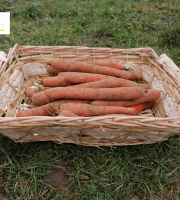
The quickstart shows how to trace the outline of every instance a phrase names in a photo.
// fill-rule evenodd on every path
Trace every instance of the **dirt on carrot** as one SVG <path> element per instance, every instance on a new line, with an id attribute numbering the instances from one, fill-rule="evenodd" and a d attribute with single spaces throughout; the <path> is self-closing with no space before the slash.
<path id="1" fill-rule="evenodd" d="M 120 70 L 124 70 L 125 68 L 123 64 L 122 63 L 110 60 L 97 60 L 93 61 L 86 61 L 86 63 L 100 66 L 105 66 L 113 68 Z"/>
<path id="2" fill-rule="evenodd" d="M 56 101 L 52 103 L 47 104 L 40 107 L 38 107 L 26 110 L 19 111 L 16 115 L 16 117 L 20 117 L 37 116 L 57 116 L 59 114 L 60 110 L 60 106 L 66 103 L 90 103 L 90 101 L 88 100 L 59 100 L 61 101 Z"/>
<path id="3" fill-rule="evenodd" d="M 87 104 L 82 104 L 66 103 L 68 104 L 63 104 L 61 107 L 61 111 L 66 110 L 68 110 L 77 115 L 80 116 L 88 117 L 89 116 L 95 116 L 111 114 L 121 114 L 134 115 L 135 111 L 135 109 L 134 108 L 130 108 L 115 106 L 95 106 Z"/>
<path id="4" fill-rule="evenodd" d="M 32 102 L 36 105 L 41 105 L 49 103 L 57 100 L 64 99 L 76 99 L 97 100 L 128 100 L 140 98 L 142 96 L 143 96 L 146 90 L 145 89 L 141 87 L 136 86 L 134 87 L 128 87 L 108 88 L 79 88 L 63 87 L 59 87 L 48 89 L 42 92 L 37 93 L 32 96 Z"/>
<path id="5" fill-rule="evenodd" d="M 132 106 L 137 104 L 144 103 L 157 100 L 160 96 L 160 91 L 155 89 L 148 89 L 146 93 L 141 97 L 136 99 L 123 101 L 119 100 L 121 101 L 97 101 L 99 100 L 93 101 L 90 103 L 93 105 L 110 106 L 124 106 L 122 107 Z"/>
<path id="6" fill-rule="evenodd" d="M 142 74 L 141 72 L 131 71 L 127 71 L 119 70 L 117 69 L 104 66 L 98 66 L 91 64 L 84 63 L 82 62 L 78 62 L 66 60 L 56 60 L 51 63 L 51 67 L 62 72 L 68 72 L 66 71 L 77 72 L 84 72 L 89 73 L 102 74 L 117 77 L 132 80 L 142 80 Z"/>
<path id="7" fill-rule="evenodd" d="M 143 84 L 137 83 L 134 81 L 126 80 L 128 79 L 117 78 L 111 77 L 113 78 L 108 78 L 101 80 L 92 82 L 84 83 L 72 86 L 70 87 L 83 88 L 108 88 L 125 87 L 129 87 L 138 86 L 142 87 L 146 89 L 150 88 L 149 84 Z"/>
<path id="8" fill-rule="evenodd" d="M 109 77 L 109 76 L 98 74 L 84 73 L 72 72 L 68 72 L 66 73 L 60 73 L 58 76 L 45 78 L 43 80 L 43 85 L 47 87 L 60 87 L 69 86 L 75 84 L 91 82 L 105 79 Z"/>

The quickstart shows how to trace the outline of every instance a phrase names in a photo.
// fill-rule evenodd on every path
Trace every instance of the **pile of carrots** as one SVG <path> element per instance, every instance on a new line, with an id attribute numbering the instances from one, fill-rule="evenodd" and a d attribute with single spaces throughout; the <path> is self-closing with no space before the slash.
<path id="1" fill-rule="evenodd" d="M 50 76 L 42 79 L 42 87 L 36 88 L 31 88 L 26 91 L 26 95 L 36 107 L 31 109 L 20 111 L 16 114 L 17 117 L 34 116 L 53 116 L 62 115 L 71 117 L 78 116 L 94 116 L 112 114 L 117 114 L 136 115 L 143 110 L 151 107 L 160 96 L 160 91 L 155 89 L 150 88 L 149 84 L 141 83 L 143 78 L 141 72 L 133 71 L 127 71 L 123 64 L 111 60 L 79 62 L 64 59 L 60 60 L 55 60 L 46 68 Z"/>

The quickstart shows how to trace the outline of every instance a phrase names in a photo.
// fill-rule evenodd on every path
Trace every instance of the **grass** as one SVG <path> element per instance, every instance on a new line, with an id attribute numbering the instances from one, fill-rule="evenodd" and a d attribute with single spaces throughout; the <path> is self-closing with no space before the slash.
<path id="1" fill-rule="evenodd" d="M 68 144 L 59 145 L 51 142 L 40 142 L 24 144 L 16 144 L 12 141 L 6 138 L 2 137 L 0 142 L 1 172 L 1 178 L 0 191 L 2 190 L 13 199 L 36 199 L 36 195 L 41 199 L 66 199 L 66 195 L 71 195 L 71 199 L 155 199 L 161 193 L 167 192 L 170 197 L 172 191 L 177 193 L 179 178 L 178 180 L 179 154 L 179 144 L 177 136 L 163 143 L 150 145 L 126 147 L 102 148 L 102 149 L 90 147 L 86 147 Z M 69 169 L 67 175 L 70 182 L 69 188 L 63 192 L 57 191 L 51 186 L 46 185 L 43 180 L 44 176 L 48 173 L 53 166 L 63 161 Z"/>
<path id="2" fill-rule="evenodd" d="M 86 147 L 70 144 L 65 144 L 59 145 L 52 142 L 38 142 L 23 144 L 15 143 L 9 139 L 2 136 L 0 138 L 0 191 L 8 196 L 12 200 L 43 199 L 73 199 L 84 200 L 88 199 L 103 200 L 119 199 L 126 200 L 135 200 L 178 199 L 177 194 L 180 181 L 179 176 L 179 168 L 180 164 L 179 153 L 179 136 L 172 137 L 167 141 L 157 144 L 136 146 L 118 147 L 111 148 L 107 147 L 100 148 Z M 179 11 L 180 7 L 178 0 L 170 1 L 157 0 L 149 1 L 131 0 L 127 1 L 123 0 L 102 0 L 98 1 L 94 0 L 90 1 L 86 0 L 43 0 L 45 1 L 35 0 L 30 1 L 20 0 L 12 1 L 2 0 L 0 4 L 0 11 L 11 11 L 11 35 L 0 35 L 0 50 L 7 52 L 14 44 L 18 43 L 24 45 L 60 45 L 102 47 L 123 48 L 146 47 L 152 47 L 158 54 L 165 53 L 174 60 L 177 65 L 180 64 L 180 27 L 179 23 L 180 17 Z M 66 174 L 70 183 L 69 187 L 63 191 L 59 191 L 54 187 L 45 183 L 44 178 L 54 166 L 63 161 L 68 168 Z"/>

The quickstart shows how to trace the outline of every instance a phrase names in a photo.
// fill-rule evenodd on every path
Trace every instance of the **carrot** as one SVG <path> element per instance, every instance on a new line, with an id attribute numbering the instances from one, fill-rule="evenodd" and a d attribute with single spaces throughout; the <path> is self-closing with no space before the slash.
<path id="1" fill-rule="evenodd" d="M 64 110 L 60 112 L 59 115 L 59 116 L 63 115 L 67 117 L 75 117 L 79 116 L 75 114 L 69 110 Z"/>
<path id="2" fill-rule="evenodd" d="M 111 77 L 113 78 L 109 78 L 97 81 L 85 83 L 80 84 L 72 86 L 70 87 L 83 88 L 105 88 L 122 87 L 127 87 L 138 86 L 142 87 L 146 89 L 149 88 L 149 84 L 139 84 L 133 81 L 127 80 L 128 79 L 117 78 Z"/>
<path id="3" fill-rule="evenodd" d="M 16 114 L 16 117 L 40 116 L 42 116 L 61 115 L 72 117 L 79 116 L 93 116 L 111 114 L 119 114 L 136 115 L 141 112 L 141 111 L 150 107 L 153 105 L 154 101 L 149 102 L 136 105 L 128 107 L 112 106 L 97 106 L 86 104 L 85 101 L 77 101 L 69 100 L 65 101 L 64 100 L 55 102 L 39 107 L 21 111 Z M 75 102 L 73 103 L 66 103 L 68 102 Z"/>
<path id="4" fill-rule="evenodd" d="M 42 81 L 44 86 L 47 87 L 52 87 L 61 86 L 62 87 L 70 85 L 71 84 L 69 84 L 66 82 L 64 77 L 60 77 L 56 76 L 54 77 L 48 77 L 43 79 Z"/>
<path id="5" fill-rule="evenodd" d="M 142 97 L 135 99 L 127 101 L 93 101 L 92 100 L 91 105 L 112 106 L 124 106 L 122 107 L 132 106 L 137 104 L 144 103 L 157 100 L 160 96 L 160 91 L 155 89 L 148 89 L 147 91 Z"/>
<path id="6" fill-rule="evenodd" d="M 20 117 L 33 116 L 48 116 L 57 115 L 60 111 L 60 106 L 66 103 L 88 103 L 91 101 L 85 100 L 59 100 L 61 101 L 56 101 L 52 103 L 47 104 L 40 107 L 38 107 L 26 110 L 20 111 L 16 114 L 16 117 Z"/>
<path id="7" fill-rule="evenodd" d="M 41 105 L 49 103 L 54 101 L 58 99 L 80 99 L 99 100 L 127 100 L 139 98 L 144 95 L 145 91 L 145 89 L 141 87 L 135 86 L 137 87 L 130 87 L 110 88 L 83 88 L 63 87 L 59 87 L 48 89 L 44 91 L 37 93 L 32 96 L 32 102 L 36 105 Z"/>
<path id="8" fill-rule="evenodd" d="M 68 110 L 75 114 L 75 115 L 87 117 L 90 116 L 94 116 L 112 114 L 120 114 L 135 115 L 139 114 L 141 111 L 151 107 L 154 103 L 154 101 L 149 102 L 128 107 L 112 106 L 95 106 L 87 104 L 81 104 L 83 103 L 78 104 L 70 103 L 63 104 L 60 109 L 61 111 L 62 112 Z"/>
<path id="9" fill-rule="evenodd" d="M 134 115 L 135 111 L 135 109 L 133 108 L 120 107 L 112 106 L 94 106 L 87 104 L 82 104 L 66 103 L 68 104 L 63 104 L 60 109 L 61 111 L 68 110 L 77 115 L 86 117 L 91 116 L 106 115 L 109 114 L 121 114 Z"/>
<path id="10" fill-rule="evenodd" d="M 96 60 L 94 61 L 86 61 L 86 63 L 100 66 L 105 66 L 118 69 L 119 70 L 124 70 L 125 66 L 124 68 L 124 65 L 118 62 L 110 60 Z"/>
<path id="11" fill-rule="evenodd" d="M 122 78 L 132 80 L 141 80 L 142 78 L 142 74 L 141 72 L 129 71 L 124 71 L 108 67 L 104 66 L 101 66 L 101 67 L 91 64 L 87 64 L 87 63 L 64 60 L 56 60 L 51 63 L 51 67 L 52 67 L 57 70 L 64 72 L 64 71 L 81 72 L 91 73 L 108 75 L 111 76 Z"/>
<path id="12" fill-rule="evenodd" d="M 117 62 L 110 60 L 96 60 L 94 61 L 85 61 L 85 63 L 91 64 L 99 66 L 105 66 L 113 68 L 120 70 L 124 70 L 124 65 L 118 62 Z M 59 75 L 57 74 L 61 71 L 52 68 L 51 66 L 47 66 L 47 72 L 50 73 L 48 74 L 53 76 L 55 75 Z"/>
<path id="13" fill-rule="evenodd" d="M 58 75 L 59 74 L 59 70 L 57 70 L 48 65 L 47 68 L 47 70 L 48 74 L 54 76 L 54 75 Z"/>
<path id="14" fill-rule="evenodd" d="M 103 78 L 107 78 L 102 76 L 105 76 L 103 75 L 99 75 L 95 77 L 91 76 L 91 75 L 93 74 L 87 74 L 90 75 L 90 76 L 85 78 L 86 77 L 79 77 L 77 73 L 76 75 L 73 75 L 74 79 L 71 79 L 71 76 L 67 77 L 67 79 L 63 77 L 60 78 L 56 77 L 50 77 L 43 79 L 43 82 L 44 86 L 52 87 L 61 86 L 65 86 L 77 88 L 102 88 L 129 87 L 137 86 L 142 87 L 145 89 L 147 89 L 149 88 L 149 84 L 139 84 L 135 82 L 124 79 L 118 78 L 110 78 L 104 79 L 97 81 L 92 82 L 84 83 L 76 85 L 71 85 L 72 83 L 75 84 L 82 82 L 89 81 L 91 78 L 91 81 L 94 79 L 94 80 Z M 38 89 L 34 88 L 30 88 L 26 93 L 27 98 L 31 98 L 33 94 L 39 92 Z M 48 88 L 44 88 L 40 90 L 43 91 L 44 91 Z M 86 79 L 87 78 L 89 79 Z"/>
<path id="15" fill-rule="evenodd" d="M 60 86 L 61 87 L 68 86 L 74 84 L 82 83 L 91 82 L 108 78 L 109 76 L 98 74 L 85 73 L 71 72 L 69 74 L 69 71 L 66 75 L 66 73 L 63 73 L 60 75 L 53 77 L 44 78 L 43 81 L 43 85 L 45 86 L 52 87 L 56 87 Z"/>
<path id="16" fill-rule="evenodd" d="M 51 111 L 51 113 L 55 113 L 54 109 L 53 108 L 55 107 L 52 107 L 52 109 L 49 108 L 49 109 L 46 109 L 42 107 L 37 107 L 35 108 L 30 109 L 19 111 L 16 115 L 16 117 L 21 117 L 36 116 L 49 116 Z M 49 110 L 49 112 L 47 111 Z"/>
<path id="17" fill-rule="evenodd" d="M 39 86 L 35 88 L 29 88 L 25 93 L 25 95 L 29 98 L 31 98 L 33 94 L 37 93 L 38 92 L 43 91 L 46 89 L 42 86 Z"/>
<path id="18" fill-rule="evenodd" d="M 135 110 L 134 115 L 136 115 L 142 111 L 146 109 L 151 107 L 154 103 L 154 101 L 150 101 L 150 102 L 143 103 L 131 106 L 130 106 L 126 108 L 134 108 Z"/>
<path id="19" fill-rule="evenodd" d="M 59 71 L 58 76 L 59 76 L 63 77 L 61 76 L 65 77 L 63 76 L 68 76 L 76 74 L 79 74 L 81 72 L 63 72 Z M 82 72 L 81 74 L 83 74 Z M 86 74 L 86 73 L 85 72 L 85 74 Z"/>

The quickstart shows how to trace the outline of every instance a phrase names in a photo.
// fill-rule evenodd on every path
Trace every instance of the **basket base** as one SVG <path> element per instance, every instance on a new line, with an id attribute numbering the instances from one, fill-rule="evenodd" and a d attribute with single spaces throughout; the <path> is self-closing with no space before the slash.
<path id="1" fill-rule="evenodd" d="M 43 138 L 38 136 L 29 136 L 31 135 L 23 137 L 20 139 L 15 141 L 21 143 L 43 141 L 52 141 L 59 144 L 68 143 L 85 146 L 92 146 L 96 147 L 105 146 L 122 146 L 135 145 L 150 144 L 162 142 L 163 141 L 151 141 L 141 140 L 131 137 L 122 140 L 119 138 L 109 139 L 105 139 L 97 140 L 91 137 L 87 137 L 79 138 L 79 140 L 74 140 L 71 138 L 64 138 L 54 137 L 44 136 Z M 90 141 L 92 142 L 89 142 Z"/>

